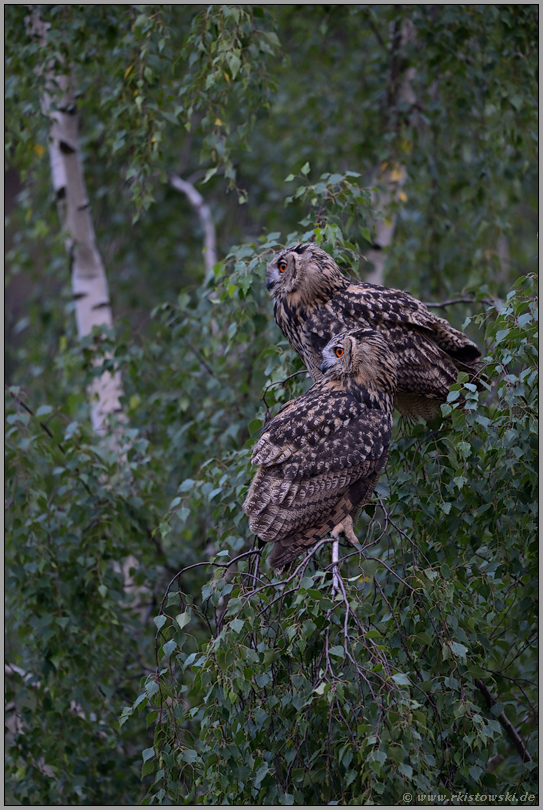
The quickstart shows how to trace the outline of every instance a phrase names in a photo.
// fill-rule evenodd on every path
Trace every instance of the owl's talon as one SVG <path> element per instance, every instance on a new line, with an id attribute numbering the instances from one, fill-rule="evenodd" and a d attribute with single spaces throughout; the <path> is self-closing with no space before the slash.
<path id="1" fill-rule="evenodd" d="M 339 535 L 342 533 L 347 541 L 356 547 L 359 545 L 359 540 L 354 532 L 352 516 L 348 515 L 343 521 L 335 526 L 331 533 L 332 538 L 337 541 L 339 540 Z"/>

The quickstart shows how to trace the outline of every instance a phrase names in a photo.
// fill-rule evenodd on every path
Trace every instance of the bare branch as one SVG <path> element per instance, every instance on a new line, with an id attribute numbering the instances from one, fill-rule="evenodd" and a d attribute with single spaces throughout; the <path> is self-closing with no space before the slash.
<path id="1" fill-rule="evenodd" d="M 431 302 L 425 302 L 424 305 L 428 308 L 445 308 L 452 305 L 463 303 L 474 304 L 479 303 L 483 303 L 487 305 L 492 306 L 496 303 L 494 299 L 482 299 L 478 300 L 472 297 L 461 297 L 452 299 L 437 303 Z"/>
<path id="2" fill-rule="evenodd" d="M 264 390 L 261 400 L 266 407 L 266 413 L 265 422 L 269 422 L 271 409 L 269 404 L 267 403 L 266 396 L 268 390 L 277 385 L 285 385 L 286 382 L 295 377 L 301 374 L 305 374 L 308 378 L 310 375 L 306 368 L 293 373 L 282 380 L 270 383 Z"/>
<path id="3" fill-rule="evenodd" d="M 28 414 L 34 418 L 37 418 L 34 413 L 32 409 L 23 402 L 11 388 L 5 384 L 5 388 L 11 395 L 15 400 Z M 41 427 L 50 438 L 54 440 L 54 435 L 46 424 L 40 420 L 38 420 Z M 65 454 L 65 450 L 61 443 L 57 443 L 57 445 L 61 451 Z"/>
<path id="4" fill-rule="evenodd" d="M 193 184 L 183 179 L 177 175 L 172 174 L 168 176 L 171 187 L 180 192 L 184 193 L 198 215 L 204 234 L 204 248 L 203 252 L 206 271 L 206 278 L 212 275 L 214 266 L 218 260 L 216 244 L 216 235 L 214 223 L 211 211 L 209 207 L 200 193 Z"/>

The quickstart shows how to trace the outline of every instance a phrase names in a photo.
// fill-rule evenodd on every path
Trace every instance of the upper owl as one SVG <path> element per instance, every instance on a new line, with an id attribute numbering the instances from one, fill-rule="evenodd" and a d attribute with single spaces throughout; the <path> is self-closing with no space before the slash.
<path id="1" fill-rule="evenodd" d="M 459 369 L 475 375 L 480 351 L 474 343 L 443 319 L 432 314 L 422 303 L 406 292 L 361 282 L 352 282 L 343 275 L 336 263 L 325 251 L 311 243 L 303 243 L 288 248 L 276 254 L 267 267 L 266 286 L 274 298 L 274 313 L 277 324 L 304 362 L 315 382 L 321 377 L 321 352 L 331 338 L 346 329 L 365 327 L 377 330 L 385 337 L 396 358 L 398 385 L 394 404 L 405 417 L 430 419 L 440 413 L 440 404 L 445 401 L 451 384 L 455 383 Z"/>

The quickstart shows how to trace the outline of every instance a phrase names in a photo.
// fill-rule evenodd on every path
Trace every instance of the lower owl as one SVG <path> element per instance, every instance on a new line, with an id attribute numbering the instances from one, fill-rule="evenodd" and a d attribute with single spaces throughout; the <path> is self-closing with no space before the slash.
<path id="1" fill-rule="evenodd" d="M 387 461 L 393 422 L 393 401 L 397 382 L 395 357 L 384 338 L 373 329 L 359 328 L 340 333 L 328 343 L 322 352 L 321 377 L 305 394 L 286 404 L 265 428 L 253 451 L 251 462 L 259 467 L 243 505 L 251 529 L 263 542 L 274 542 L 269 563 L 280 573 L 295 559 L 327 534 L 337 539 L 342 532 L 353 545 L 358 542 L 353 530 L 353 517 L 370 498 Z"/>

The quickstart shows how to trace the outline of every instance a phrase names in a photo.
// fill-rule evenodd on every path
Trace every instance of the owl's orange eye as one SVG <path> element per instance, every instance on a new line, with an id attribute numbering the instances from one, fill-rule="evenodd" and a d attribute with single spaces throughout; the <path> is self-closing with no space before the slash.
<path id="1" fill-rule="evenodd" d="M 280 272 L 283 273 L 286 271 L 287 267 L 288 266 L 286 261 L 284 259 L 280 261 L 278 265 L 279 269 Z"/>
<path id="2" fill-rule="evenodd" d="M 335 350 L 335 353 L 338 358 L 342 357 L 344 353 L 344 351 L 343 347 L 338 346 Z"/>

